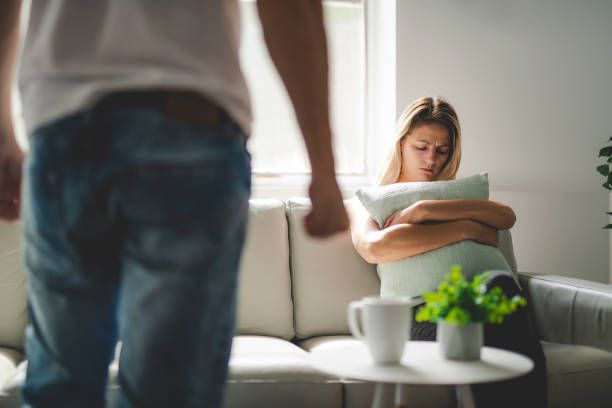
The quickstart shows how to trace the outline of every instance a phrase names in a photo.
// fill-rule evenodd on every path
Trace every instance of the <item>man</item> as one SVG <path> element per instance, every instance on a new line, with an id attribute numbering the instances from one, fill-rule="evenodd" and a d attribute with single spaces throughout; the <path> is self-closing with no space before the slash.
<path id="1" fill-rule="evenodd" d="M 93 2 L 56 0 L 32 2 L 27 36 L 20 65 L 19 81 L 30 144 L 24 175 L 22 214 L 24 221 L 25 256 L 30 323 L 26 331 L 27 379 L 21 394 L 28 407 L 102 407 L 108 365 L 118 336 L 122 340 L 119 407 L 218 407 L 221 403 L 234 324 L 237 269 L 245 234 L 250 186 L 250 157 L 244 147 L 251 120 L 247 90 L 238 63 L 238 0 L 97 0 Z M 327 61 L 321 2 L 317 0 L 258 0 L 258 8 L 268 49 L 292 100 L 313 168 L 309 191 L 313 208 L 304 221 L 311 235 L 324 237 L 345 229 L 348 223 L 335 177 L 329 120 Z M 10 87 L 18 46 L 20 0 L 4 1 L 0 25 L 0 216 L 8 220 L 18 219 L 22 155 L 14 139 L 10 105 Z"/>

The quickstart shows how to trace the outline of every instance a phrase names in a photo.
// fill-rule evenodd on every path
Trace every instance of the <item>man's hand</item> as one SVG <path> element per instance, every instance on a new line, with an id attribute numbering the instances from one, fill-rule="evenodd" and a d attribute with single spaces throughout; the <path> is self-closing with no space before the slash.
<path id="1" fill-rule="evenodd" d="M 305 228 L 311 236 L 323 238 L 338 232 L 345 231 L 348 227 L 348 219 L 340 191 L 334 176 L 329 177 L 320 179 L 313 178 L 309 190 L 309 194 L 312 204 L 312 208 L 310 212 L 304 219 Z"/>
<path id="2" fill-rule="evenodd" d="M 13 221 L 19 218 L 20 198 L 22 173 L 23 153 L 17 144 L 13 134 L 12 125 L 8 125 L 0 126 L 0 219 Z"/>

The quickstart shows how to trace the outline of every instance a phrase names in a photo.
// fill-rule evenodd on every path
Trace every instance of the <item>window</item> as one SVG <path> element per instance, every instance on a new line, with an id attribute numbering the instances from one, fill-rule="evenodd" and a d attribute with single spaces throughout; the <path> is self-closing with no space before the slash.
<path id="1" fill-rule="evenodd" d="M 268 54 L 262 34 L 254 0 L 241 0 L 242 25 L 241 62 L 251 94 L 254 116 L 253 133 L 248 146 L 253 155 L 253 170 L 256 175 L 302 175 L 311 173 L 305 149 L 290 100 Z M 365 17 L 363 0 L 324 1 L 324 16 L 327 34 L 329 59 L 331 124 L 334 135 L 334 149 L 337 175 L 366 175 L 365 105 Z"/>

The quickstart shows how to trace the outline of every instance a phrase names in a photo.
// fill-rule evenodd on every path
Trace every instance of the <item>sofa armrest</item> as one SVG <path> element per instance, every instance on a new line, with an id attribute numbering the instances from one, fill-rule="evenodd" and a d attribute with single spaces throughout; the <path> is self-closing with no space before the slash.
<path id="1" fill-rule="evenodd" d="M 612 352 L 612 285 L 608 285 L 574 278 L 525 272 L 519 272 L 520 282 L 523 288 L 534 322 L 535 328 L 541 340 L 559 343 L 591 346 Z"/>

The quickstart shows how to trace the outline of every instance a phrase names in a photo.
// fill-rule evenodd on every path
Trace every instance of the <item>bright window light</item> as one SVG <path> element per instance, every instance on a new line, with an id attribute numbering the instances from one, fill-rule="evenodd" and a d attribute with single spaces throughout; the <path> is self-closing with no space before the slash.
<path id="1" fill-rule="evenodd" d="M 252 136 L 249 142 L 249 148 L 253 155 L 253 170 L 256 175 L 276 175 L 309 174 L 310 170 L 306 152 L 288 95 L 266 49 L 254 1 L 242 0 L 240 4 L 242 21 L 241 62 L 251 95 L 254 117 Z M 347 175 L 363 175 L 366 171 L 366 155 L 364 130 L 365 122 L 364 98 L 365 92 L 365 38 L 364 7 L 360 0 L 324 1 L 324 16 L 327 34 L 329 62 L 331 124 L 334 137 L 334 149 L 337 173 Z"/>

